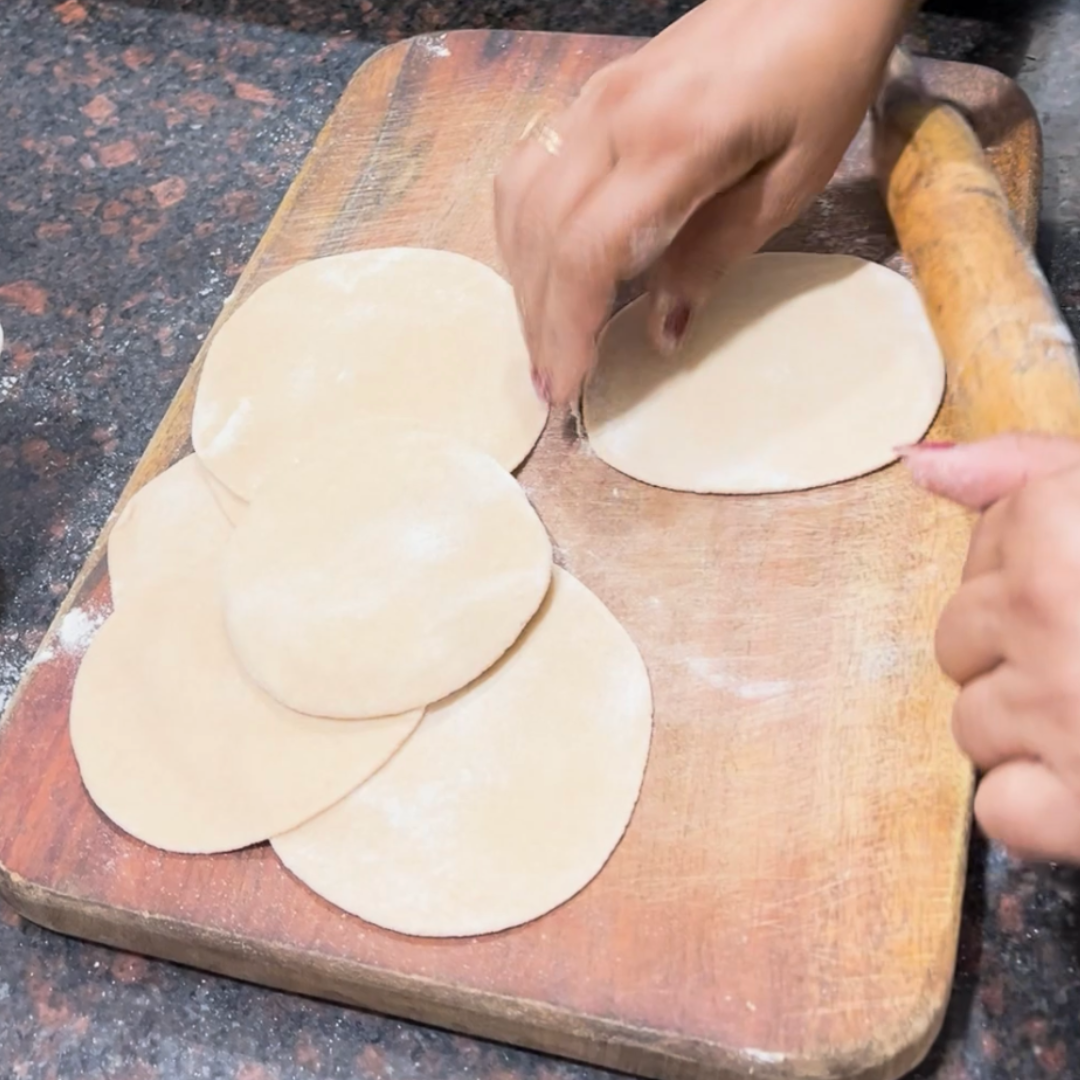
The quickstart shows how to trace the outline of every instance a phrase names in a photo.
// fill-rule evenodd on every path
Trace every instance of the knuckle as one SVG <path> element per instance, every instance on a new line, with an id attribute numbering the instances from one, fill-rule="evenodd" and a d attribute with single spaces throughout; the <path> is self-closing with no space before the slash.
<path id="1" fill-rule="evenodd" d="M 571 223 L 554 238 L 551 262 L 552 272 L 563 280 L 575 280 L 595 274 L 602 270 L 604 262 L 604 247 L 602 239 L 595 228 L 585 221 Z"/>
<path id="2" fill-rule="evenodd" d="M 630 63 L 631 57 L 625 60 L 615 61 L 594 74 L 584 83 L 578 99 L 601 110 L 607 109 L 621 101 L 626 95 L 634 80 Z"/>
<path id="3" fill-rule="evenodd" d="M 792 224 L 801 216 L 809 201 L 808 194 L 795 185 L 783 184 L 771 196 L 768 203 L 767 217 L 769 218 L 771 228 L 777 230 L 787 227 Z"/>
<path id="4" fill-rule="evenodd" d="M 975 818 L 981 830 L 989 840 L 1000 842 L 1008 841 L 1009 836 L 1009 816 L 1007 810 L 1003 805 L 998 793 L 991 785 L 987 785 L 984 780 L 977 788 L 973 809 Z"/>
<path id="5" fill-rule="evenodd" d="M 991 507 L 991 511 L 980 514 L 973 525 L 962 574 L 962 581 L 967 582 L 975 576 L 978 568 L 985 562 L 984 553 L 993 550 L 995 537 L 998 533 L 998 523 Z"/>
<path id="6" fill-rule="evenodd" d="M 1060 576 L 1052 564 L 1045 562 L 1036 562 L 1025 565 L 1023 569 L 1009 574 L 1007 594 L 1009 606 L 1015 616 L 1025 620 L 1045 622 L 1052 616 L 1060 596 Z"/>
<path id="7" fill-rule="evenodd" d="M 1040 483 L 1025 484 L 1008 499 L 1006 517 L 1011 526 L 1022 529 L 1040 521 L 1045 515 L 1049 507 L 1047 485 Z"/>
<path id="8" fill-rule="evenodd" d="M 1057 731 L 1066 737 L 1062 744 L 1070 749 L 1066 757 L 1075 761 L 1076 753 L 1073 749 L 1076 743 L 1076 730 L 1080 722 L 1080 701 L 1076 687 L 1071 679 L 1065 679 L 1046 688 L 1043 704 L 1043 712 Z"/>
<path id="9" fill-rule="evenodd" d="M 1049 619 L 1062 608 L 1064 586 L 1080 567 L 1080 557 L 1075 550 L 1075 525 L 1051 484 L 1034 484 L 1023 489 L 1010 499 L 1005 516 L 1003 549 L 1007 574 L 1009 603 L 1017 614 Z"/>
<path id="10" fill-rule="evenodd" d="M 944 674 L 951 680 L 957 682 L 953 661 L 952 621 L 950 613 L 950 605 L 946 605 L 937 625 L 934 638 L 934 649 L 936 662 Z"/>
<path id="11" fill-rule="evenodd" d="M 966 755 L 971 756 L 972 746 L 971 735 L 972 702 L 974 696 L 970 688 L 960 692 L 954 703 L 951 718 L 951 728 L 954 741 L 961 751 Z"/>

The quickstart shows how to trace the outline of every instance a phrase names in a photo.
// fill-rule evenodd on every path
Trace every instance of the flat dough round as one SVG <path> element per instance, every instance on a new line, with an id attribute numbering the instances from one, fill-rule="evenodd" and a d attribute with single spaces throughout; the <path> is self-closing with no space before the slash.
<path id="1" fill-rule="evenodd" d="M 660 487 L 708 493 L 759 493 L 808 489 L 863 475 L 896 460 L 895 447 L 919 441 L 930 426 L 942 400 L 945 377 L 943 359 L 915 288 L 902 276 L 876 264 L 845 256 L 772 253 L 754 256 L 731 270 L 700 314 L 676 357 L 662 358 L 647 341 L 644 299 L 631 304 L 611 321 L 600 339 L 598 365 L 584 396 L 584 422 L 593 451 L 605 462 L 629 476 Z"/>
<path id="2" fill-rule="evenodd" d="M 155 847 L 183 853 L 208 853 L 239 849 L 294 827 L 336 802 L 379 768 L 414 730 L 422 713 L 370 721 L 338 721 L 302 716 L 276 703 L 245 677 L 230 652 L 215 581 L 189 578 L 134 595 L 99 630 L 80 666 L 73 692 L 70 721 L 71 741 L 87 792 L 102 812 L 126 832 Z"/>
<path id="3" fill-rule="evenodd" d="M 355 252 L 302 263 L 267 282 L 239 307 L 213 338 L 198 389 L 193 418 L 193 443 L 204 464 L 237 495 L 249 500 L 283 451 L 286 455 L 330 426 L 348 423 L 358 410 L 395 417 L 415 426 L 465 439 L 512 470 L 524 459 L 542 432 L 548 411 L 532 389 L 529 362 L 511 286 L 488 267 L 460 254 L 415 248 L 391 248 Z"/>
<path id="4" fill-rule="evenodd" d="M 410 935 L 450 937 L 491 933 L 533 920 L 572 898 L 601 870 L 624 833 L 641 789 L 651 737 L 652 701 L 647 669 L 629 635 L 600 601 L 566 572 L 556 569 L 549 594 L 539 614 L 506 657 L 473 685 L 429 710 L 419 730 L 382 771 L 340 803 L 298 829 L 271 841 L 286 868 L 328 901 L 376 925 Z"/>
<path id="5" fill-rule="evenodd" d="M 243 668 L 278 701 L 311 715 L 358 718 L 396 713 L 437 701 L 475 679 L 505 652 L 539 608 L 550 583 L 552 552 L 547 533 L 517 481 L 490 457 L 453 438 L 405 428 L 391 421 L 356 416 L 350 429 L 328 438 L 307 456 L 267 480 L 228 543 L 223 578 L 228 631 Z"/>
<path id="6" fill-rule="evenodd" d="M 206 577 L 208 564 L 218 565 L 232 527 L 211 490 L 209 475 L 194 455 L 188 455 L 150 481 L 133 496 L 112 527 L 108 542 L 108 566 L 114 608 L 126 605 L 132 597 L 179 578 Z"/>
<path id="7" fill-rule="evenodd" d="M 236 495 L 227 487 L 203 465 L 203 472 L 207 482 L 219 506 L 232 525 L 237 525 L 246 512 L 248 505 L 247 501 Z"/>

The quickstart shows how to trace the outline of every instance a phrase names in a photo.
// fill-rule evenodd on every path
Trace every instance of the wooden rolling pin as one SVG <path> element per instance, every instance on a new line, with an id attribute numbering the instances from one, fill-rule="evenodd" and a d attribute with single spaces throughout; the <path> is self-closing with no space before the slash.
<path id="1" fill-rule="evenodd" d="M 961 442 L 1001 432 L 1031 430 L 1080 436 L 1080 383 L 1075 345 L 1031 249 L 1015 224 L 1006 196 L 970 126 L 956 109 L 927 95 L 911 58 L 899 48 L 893 55 L 875 113 L 875 156 L 883 193 L 902 250 L 911 267 L 946 362 L 952 406 L 951 436 Z"/>

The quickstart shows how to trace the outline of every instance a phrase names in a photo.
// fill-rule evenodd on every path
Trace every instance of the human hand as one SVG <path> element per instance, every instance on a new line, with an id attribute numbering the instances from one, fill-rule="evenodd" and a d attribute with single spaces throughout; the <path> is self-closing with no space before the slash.
<path id="1" fill-rule="evenodd" d="M 830 179 L 874 97 L 909 0 L 707 0 L 636 52 L 596 73 L 572 105 L 518 144 L 496 181 L 496 226 L 500 247 L 514 285 L 539 394 L 556 404 L 573 398 L 593 361 L 596 337 L 608 313 L 617 284 L 650 269 L 651 333 L 661 350 L 672 351 L 684 335 L 693 312 L 728 265 L 754 251 L 793 220 Z"/>
<path id="2" fill-rule="evenodd" d="M 975 815 L 984 832 L 1018 854 L 1036 859 L 1080 863 L 1080 441 L 1032 435 L 1000 437 L 956 447 L 919 446 L 904 452 L 907 463 L 921 486 L 982 514 L 974 530 L 960 588 L 944 608 L 935 638 L 941 669 L 961 687 L 953 713 L 954 738 L 983 774 L 975 798 Z"/>

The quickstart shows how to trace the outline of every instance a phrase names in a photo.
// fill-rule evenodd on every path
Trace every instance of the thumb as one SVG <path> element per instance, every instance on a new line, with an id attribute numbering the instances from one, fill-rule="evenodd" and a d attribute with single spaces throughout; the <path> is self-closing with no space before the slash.
<path id="1" fill-rule="evenodd" d="M 1017 433 L 996 436 L 979 441 L 960 445 L 924 443 L 901 449 L 899 454 L 919 486 L 972 510 L 981 511 L 1022 487 L 1028 482 L 1080 464 L 1080 441 L 1064 437 Z"/>
<path id="2" fill-rule="evenodd" d="M 729 266 L 756 251 L 776 230 L 766 222 L 762 211 L 765 200 L 767 175 L 767 171 L 751 174 L 731 188 L 705 202 L 689 219 L 651 270 L 649 281 L 650 306 L 649 331 L 654 344 L 664 353 L 672 353 L 684 338 L 695 313 Z"/>

